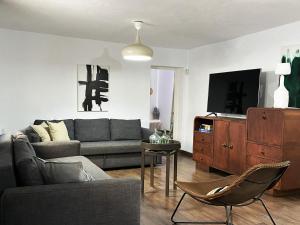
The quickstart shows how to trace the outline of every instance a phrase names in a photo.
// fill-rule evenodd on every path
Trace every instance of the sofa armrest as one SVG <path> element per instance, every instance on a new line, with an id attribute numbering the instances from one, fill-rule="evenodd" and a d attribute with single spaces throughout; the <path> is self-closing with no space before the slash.
<path id="1" fill-rule="evenodd" d="M 135 225 L 140 225 L 140 181 L 135 179 L 128 178 L 126 179 L 109 179 L 91 182 L 63 184 L 13 188 L 5 190 L 1 199 L 1 224 L 6 225 L 56 225 L 60 224 L 67 225 L 106 225 L 110 224 L 117 225 L 122 225 L 126 224 Z"/>
<path id="2" fill-rule="evenodd" d="M 145 140 L 149 140 L 149 138 L 154 132 L 151 130 L 147 128 L 143 128 L 142 126 L 142 139 Z"/>
<path id="3" fill-rule="evenodd" d="M 62 157 L 75 156 L 79 156 L 80 154 L 80 142 L 76 140 L 71 140 L 73 141 L 52 142 L 46 142 L 32 143 L 32 147 L 33 146 L 37 156 L 43 159 L 57 158 Z"/>

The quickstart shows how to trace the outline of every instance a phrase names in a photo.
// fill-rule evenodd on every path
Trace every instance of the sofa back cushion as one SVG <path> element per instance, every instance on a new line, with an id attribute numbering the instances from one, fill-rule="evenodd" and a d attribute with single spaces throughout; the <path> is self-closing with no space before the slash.
<path id="1" fill-rule="evenodd" d="M 75 139 L 83 142 L 92 141 L 90 142 L 97 141 L 106 141 L 110 140 L 110 133 L 109 120 L 105 118 L 106 119 L 76 119 L 75 122 Z"/>
<path id="2" fill-rule="evenodd" d="M 142 139 L 141 122 L 139 119 L 133 120 L 127 120 L 115 119 L 111 119 L 110 122 L 111 140 L 140 140 Z"/>
<path id="3" fill-rule="evenodd" d="M 13 150 L 11 137 L 8 135 L 3 135 L 1 136 L 0 137 L 0 194 L 7 188 L 16 187 L 16 180 L 14 171 L 13 156 Z"/>
<path id="4" fill-rule="evenodd" d="M 49 122 L 52 122 L 57 123 L 62 121 L 64 122 L 66 127 L 68 131 L 69 138 L 72 140 L 75 140 L 74 124 L 74 120 L 70 119 L 66 119 L 64 120 L 49 120 Z M 34 123 L 34 125 L 39 125 L 43 123 L 43 122 L 47 122 L 47 120 L 35 120 Z"/>
<path id="5" fill-rule="evenodd" d="M 43 183 L 43 179 L 41 175 L 37 164 L 34 158 L 36 155 L 34 150 L 26 135 L 24 135 L 18 134 L 20 135 L 17 135 L 13 138 L 13 142 L 15 166 L 17 174 L 17 180 L 19 185 L 21 186 L 25 186 L 42 185 Z"/>

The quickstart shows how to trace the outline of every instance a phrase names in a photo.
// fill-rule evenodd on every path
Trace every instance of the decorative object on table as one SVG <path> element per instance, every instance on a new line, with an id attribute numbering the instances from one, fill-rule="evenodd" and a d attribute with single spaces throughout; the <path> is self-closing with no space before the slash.
<path id="1" fill-rule="evenodd" d="M 126 60 L 137 61 L 148 61 L 152 59 L 153 54 L 153 50 L 149 47 L 143 44 L 142 44 L 140 36 L 140 33 L 139 33 L 144 23 L 143 21 L 133 21 L 134 26 L 137 32 L 136 31 L 136 36 L 135 43 L 132 44 L 125 47 L 122 51 L 123 58 Z"/>
<path id="2" fill-rule="evenodd" d="M 108 112 L 108 105 L 109 99 L 108 95 L 109 89 L 109 69 L 104 67 L 100 67 L 99 65 L 92 65 L 86 64 L 88 65 L 78 65 L 77 70 L 78 81 L 77 92 L 77 108 L 79 112 L 85 112 L 89 111 L 98 112 Z"/>
<path id="3" fill-rule="evenodd" d="M 289 102 L 288 106 L 291 107 L 295 107 L 300 108 L 300 45 L 296 45 L 292 46 L 289 46 L 282 48 L 281 61 L 283 63 L 290 63 L 291 67 L 291 75 L 289 76 L 285 76 L 284 79 L 284 83 L 286 88 L 289 92 Z"/>
<path id="4" fill-rule="evenodd" d="M 150 166 L 150 184 L 153 188 L 154 186 L 154 162 L 157 156 L 166 156 L 166 174 L 165 195 L 169 197 L 169 188 L 170 168 L 171 156 L 174 155 L 174 168 L 173 185 L 173 189 L 176 190 L 177 172 L 177 155 L 178 149 L 179 151 L 181 147 L 181 143 L 178 141 L 172 140 L 167 144 L 153 144 L 149 142 L 145 141 L 142 141 L 141 148 L 142 146 L 141 175 L 141 190 L 142 194 L 144 194 L 145 162 L 145 156 L 147 155 L 152 156 L 152 158 Z"/>
<path id="5" fill-rule="evenodd" d="M 149 129 L 153 131 L 156 130 L 154 129 L 160 130 L 162 126 L 162 124 L 160 120 L 150 120 Z"/>
<path id="6" fill-rule="evenodd" d="M 274 108 L 287 108 L 289 105 L 289 93 L 284 84 L 284 76 L 290 75 L 291 71 L 290 63 L 279 63 L 276 68 L 275 73 L 276 75 L 280 75 L 280 85 L 276 91 L 275 89 L 274 96 Z"/>
<path id="7" fill-rule="evenodd" d="M 199 130 L 200 132 L 205 133 L 210 133 L 212 130 L 212 125 L 205 124 L 201 124 Z"/>
<path id="8" fill-rule="evenodd" d="M 160 115 L 160 111 L 159 111 L 158 107 L 154 107 L 152 114 L 153 115 L 153 119 L 155 120 L 159 120 Z"/>
<path id="9" fill-rule="evenodd" d="M 169 143 L 171 139 L 169 135 L 168 135 L 166 130 L 164 130 L 164 134 L 162 135 L 160 140 L 160 144 L 168 144 Z"/>
<path id="10" fill-rule="evenodd" d="M 153 144 L 159 144 L 161 140 L 161 138 L 159 134 L 158 133 L 157 129 L 155 129 L 155 131 L 149 138 L 150 143 Z"/>

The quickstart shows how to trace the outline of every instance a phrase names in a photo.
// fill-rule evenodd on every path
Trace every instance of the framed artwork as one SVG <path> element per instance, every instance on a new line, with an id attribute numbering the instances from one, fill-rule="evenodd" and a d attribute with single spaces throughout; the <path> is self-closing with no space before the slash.
<path id="1" fill-rule="evenodd" d="M 77 108 L 78 112 L 108 112 L 109 100 L 109 68 L 98 65 L 91 65 L 88 64 L 84 65 L 78 65 L 77 68 Z"/>
<path id="2" fill-rule="evenodd" d="M 285 86 L 289 92 L 289 107 L 295 107 L 300 108 L 300 45 L 294 45 L 292 46 L 287 46 L 282 48 L 281 57 L 281 62 L 286 63 L 290 63 L 291 65 L 291 75 L 287 76 L 285 76 L 285 78 L 284 82 Z"/>

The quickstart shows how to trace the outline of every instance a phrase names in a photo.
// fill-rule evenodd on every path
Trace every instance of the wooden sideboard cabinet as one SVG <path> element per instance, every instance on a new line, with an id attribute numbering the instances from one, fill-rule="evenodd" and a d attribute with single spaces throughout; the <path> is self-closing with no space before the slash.
<path id="1" fill-rule="evenodd" d="M 268 163 L 284 161 L 288 160 L 291 161 L 291 165 L 286 172 L 279 183 L 274 189 L 274 191 L 287 191 L 289 190 L 300 189 L 300 176 L 298 173 L 300 170 L 300 110 L 296 109 L 283 109 L 261 108 L 249 108 L 247 115 L 247 136 L 246 159 L 247 168 L 259 163 Z"/>
<path id="2" fill-rule="evenodd" d="M 199 167 L 207 170 L 211 167 L 231 173 L 236 174 L 240 174 L 244 170 L 245 164 L 245 145 L 246 123 L 245 119 L 238 119 L 215 117 L 196 117 L 194 121 L 194 134 L 193 153 L 193 157 L 198 163 Z M 208 133 L 200 132 L 201 125 L 212 125 L 212 130 Z"/>
<path id="3" fill-rule="evenodd" d="M 300 176 L 297 171 L 300 171 L 300 109 L 285 109 L 263 108 L 249 108 L 247 114 L 247 119 L 240 119 L 216 117 L 195 117 L 194 124 L 193 159 L 197 162 L 197 166 L 204 169 L 215 168 L 233 174 L 240 174 L 252 166 L 261 163 L 269 163 L 290 160 L 291 164 L 283 177 L 273 190 L 274 194 L 293 190 L 300 189 Z M 208 132 L 199 131 L 202 125 L 210 125 L 212 129 Z"/>

